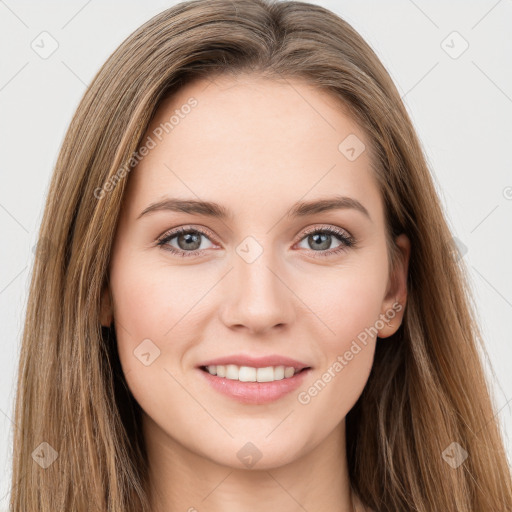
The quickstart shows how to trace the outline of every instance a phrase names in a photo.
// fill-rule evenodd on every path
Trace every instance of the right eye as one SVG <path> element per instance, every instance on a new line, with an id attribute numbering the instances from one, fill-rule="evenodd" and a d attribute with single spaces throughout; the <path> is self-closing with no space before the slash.
<path id="1" fill-rule="evenodd" d="M 158 240 L 157 245 L 174 254 L 184 257 L 194 256 L 205 250 L 201 238 L 203 237 L 209 240 L 206 232 L 195 228 L 179 228 L 170 231 L 163 235 L 163 237 Z M 177 246 L 171 243 L 175 238 Z"/>

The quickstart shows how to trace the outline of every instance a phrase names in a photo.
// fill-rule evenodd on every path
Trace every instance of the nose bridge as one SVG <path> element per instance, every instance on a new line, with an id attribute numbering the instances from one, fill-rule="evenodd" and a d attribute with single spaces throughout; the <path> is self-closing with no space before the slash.
<path id="1" fill-rule="evenodd" d="M 248 236 L 236 248 L 233 257 L 233 269 L 225 285 L 230 289 L 231 293 L 225 293 L 226 303 L 223 312 L 223 320 L 227 326 L 244 326 L 255 332 L 269 329 L 279 325 L 286 325 L 291 321 L 293 312 L 292 294 L 285 284 L 282 267 L 275 249 L 270 244 L 271 237 L 267 237 L 264 242 Z"/>

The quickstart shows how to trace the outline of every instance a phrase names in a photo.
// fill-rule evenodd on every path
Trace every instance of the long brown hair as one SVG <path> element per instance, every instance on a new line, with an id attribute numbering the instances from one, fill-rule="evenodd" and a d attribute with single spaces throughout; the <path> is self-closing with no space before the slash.
<path id="1" fill-rule="evenodd" d="M 403 323 L 393 336 L 377 345 L 373 368 L 361 397 L 347 416 L 347 453 L 352 487 L 366 506 L 379 511 L 466 511 L 512 510 L 511 476 L 481 359 L 484 350 L 462 260 L 454 254 L 451 236 L 422 149 L 394 83 L 371 48 L 346 21 L 324 8 L 306 2 L 258 0 L 194 0 L 178 4 L 149 20 L 121 44 L 93 79 L 72 120 L 54 170 L 39 235 L 39 243 L 31 281 L 21 349 L 16 396 L 11 511 L 150 511 L 147 493 L 147 459 L 140 428 L 140 408 L 129 391 L 119 364 L 114 330 L 100 327 L 100 294 L 107 281 L 110 252 L 133 156 L 160 101 L 193 79 L 231 73 L 252 73 L 269 78 L 302 79 L 333 96 L 365 131 L 371 144 L 374 171 L 384 200 L 392 266 L 397 253 L 392 237 L 405 232 L 411 241 L 407 303 Z M 446 449 L 451 457 L 460 446 L 468 456 L 457 468 L 447 462 Z"/>

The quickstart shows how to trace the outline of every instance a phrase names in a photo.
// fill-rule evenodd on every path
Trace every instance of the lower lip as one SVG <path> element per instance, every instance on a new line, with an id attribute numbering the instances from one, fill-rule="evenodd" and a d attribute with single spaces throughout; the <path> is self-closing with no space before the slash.
<path id="1" fill-rule="evenodd" d="M 215 390 L 240 402 L 246 404 L 263 404 L 275 401 L 290 393 L 299 387 L 308 373 L 310 373 L 311 367 L 298 373 L 292 377 L 270 382 L 243 382 L 236 380 L 215 376 L 206 371 L 199 369 L 198 370 Z"/>

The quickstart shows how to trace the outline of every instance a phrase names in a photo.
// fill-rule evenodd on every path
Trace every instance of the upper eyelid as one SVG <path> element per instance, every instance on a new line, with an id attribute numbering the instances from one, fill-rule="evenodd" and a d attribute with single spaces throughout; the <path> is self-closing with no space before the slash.
<path id="1" fill-rule="evenodd" d="M 306 230 L 302 232 L 302 237 L 303 237 L 309 234 L 319 231 L 328 231 L 333 232 L 336 234 L 337 231 L 343 231 L 349 239 L 354 237 L 352 235 L 347 229 L 336 226 L 324 224 L 325 225 L 315 226 L 310 228 L 306 228 Z"/>
<path id="2" fill-rule="evenodd" d="M 209 235 L 214 232 L 203 226 L 198 227 L 190 225 L 178 226 L 180 227 L 172 228 L 167 230 L 159 236 L 158 235 L 157 240 L 161 240 L 169 237 L 173 237 L 179 235 L 182 231 L 186 232 L 191 231 L 196 231 L 206 236 L 208 235 L 215 239 L 215 236 Z"/>

